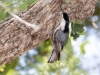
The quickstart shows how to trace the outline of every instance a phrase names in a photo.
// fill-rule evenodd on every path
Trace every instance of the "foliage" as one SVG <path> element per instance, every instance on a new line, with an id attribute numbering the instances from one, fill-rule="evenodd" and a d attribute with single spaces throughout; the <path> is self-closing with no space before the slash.
<path id="1" fill-rule="evenodd" d="M 85 54 L 85 51 L 84 46 L 87 44 L 89 44 L 89 41 L 85 41 L 85 42 L 81 44 L 80 49 L 81 47 L 81 53 L 84 54 Z"/>
<path id="2" fill-rule="evenodd" d="M 73 22 L 71 26 L 72 26 L 71 37 L 72 35 L 73 39 L 76 39 L 80 36 L 78 35 L 82 35 L 84 32 L 84 27 L 83 29 L 84 25 L 83 24 L 79 24 L 76 20 L 75 22 Z"/>
<path id="3" fill-rule="evenodd" d="M 12 12 L 17 13 L 18 13 L 24 10 L 31 4 L 35 2 L 37 0 L 1 0 Z M 0 5 L 0 21 L 2 21 L 6 19 L 6 18 L 10 16 Z"/>
<path id="4" fill-rule="evenodd" d="M 18 58 L 16 59 L 10 63 L 8 63 L 0 67 L 0 75 L 10 75 L 14 74 L 15 75 L 16 74 L 15 67 L 17 66 L 18 62 Z"/>

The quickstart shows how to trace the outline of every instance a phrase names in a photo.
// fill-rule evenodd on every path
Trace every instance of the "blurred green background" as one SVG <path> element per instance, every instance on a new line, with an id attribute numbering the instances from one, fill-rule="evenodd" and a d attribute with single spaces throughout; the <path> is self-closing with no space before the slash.
<path id="1" fill-rule="evenodd" d="M 100 2 L 96 5 L 96 9 L 93 17 L 92 17 L 95 21 L 98 27 L 98 30 L 93 27 L 91 22 L 91 18 L 89 18 L 84 22 L 81 24 L 79 24 L 77 20 L 72 24 L 72 33 L 71 33 L 67 42 L 61 54 L 61 57 L 60 62 L 55 62 L 51 64 L 48 64 L 47 62 L 52 52 L 52 44 L 50 40 L 50 39 L 45 40 L 40 46 L 24 54 L 18 58 L 17 58 L 10 63 L 8 63 L 2 66 L 0 66 L 0 75 L 100 75 L 100 39 L 100 6 Z M 11 11 L 15 13 L 19 13 L 24 10 L 28 8 L 27 7 L 35 2 L 37 0 L 1 0 Z M 11 16 L 1 7 L 0 8 L 0 22 L 4 21 L 6 19 Z"/>

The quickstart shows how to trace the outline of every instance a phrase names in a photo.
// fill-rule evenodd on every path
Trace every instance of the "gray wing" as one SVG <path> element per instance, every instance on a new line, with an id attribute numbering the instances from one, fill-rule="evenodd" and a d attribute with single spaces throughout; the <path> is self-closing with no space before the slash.
<path id="1" fill-rule="evenodd" d="M 54 39 L 53 38 L 54 47 L 56 47 L 58 51 L 62 51 L 63 47 L 66 42 L 68 38 L 68 34 L 70 33 L 63 33 L 61 29 L 60 29 L 56 31 L 53 37 Z"/>
<path id="2" fill-rule="evenodd" d="M 66 41 L 68 37 L 68 33 L 64 33 L 60 30 L 58 30 L 54 33 L 53 38 L 53 44 L 54 48 L 50 57 L 48 61 L 48 63 L 51 63 L 57 60 L 60 60 L 60 52 L 61 52 Z M 64 36 L 59 36 L 62 35 Z"/>

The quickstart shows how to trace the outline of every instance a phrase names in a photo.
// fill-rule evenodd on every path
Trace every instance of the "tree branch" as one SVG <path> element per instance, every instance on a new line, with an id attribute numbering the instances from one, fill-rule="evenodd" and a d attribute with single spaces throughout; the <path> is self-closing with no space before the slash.
<path id="1" fill-rule="evenodd" d="M 79 19 L 80 21 L 80 22 L 93 15 L 95 8 L 95 4 L 100 0 L 69 0 L 68 4 L 67 2 L 66 4 L 63 0 L 38 0 L 36 3 L 28 7 L 29 8 L 18 15 L 20 17 L 24 20 L 30 23 L 31 24 L 36 24 L 37 26 L 41 26 L 41 29 L 37 32 L 34 31 L 32 27 L 27 26 L 17 20 L 13 18 L 8 19 L 1 23 L 0 24 L 0 65 L 2 65 L 8 62 L 10 62 L 17 57 L 21 55 L 29 50 L 38 46 L 45 40 L 48 38 L 48 30 L 49 28 L 50 37 L 52 37 L 52 34 L 55 28 L 59 25 L 61 16 L 61 11 L 60 7 L 61 5 L 63 10 L 68 13 L 71 19 L 71 23 L 73 21 L 75 21 L 75 19 Z"/>

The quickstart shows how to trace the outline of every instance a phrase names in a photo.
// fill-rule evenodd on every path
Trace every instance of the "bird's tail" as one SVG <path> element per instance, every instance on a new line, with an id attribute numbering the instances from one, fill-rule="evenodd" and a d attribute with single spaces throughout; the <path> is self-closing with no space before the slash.
<path id="1" fill-rule="evenodd" d="M 53 62 L 58 60 L 59 62 L 60 58 L 60 52 L 58 52 L 54 49 L 52 52 L 52 53 L 48 61 L 48 63 L 53 63 Z"/>

